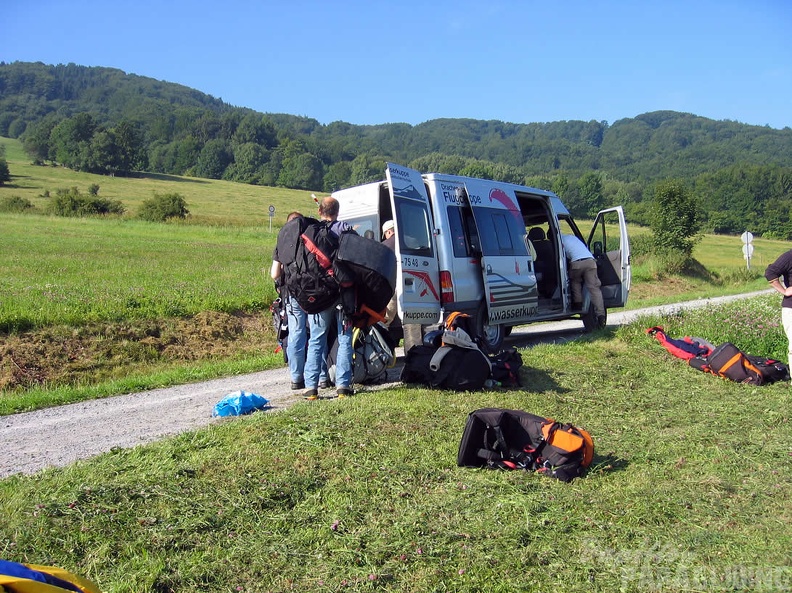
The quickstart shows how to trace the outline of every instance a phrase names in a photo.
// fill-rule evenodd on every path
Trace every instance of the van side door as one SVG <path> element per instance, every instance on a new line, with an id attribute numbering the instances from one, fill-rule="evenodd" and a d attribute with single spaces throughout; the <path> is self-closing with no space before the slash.
<path id="1" fill-rule="evenodd" d="M 471 181 L 465 185 L 468 201 L 471 207 L 479 238 L 486 303 L 490 325 L 506 324 L 515 325 L 532 321 L 538 315 L 538 296 L 537 283 L 532 260 L 525 241 L 525 226 L 514 192 L 484 181 Z"/>
<path id="2" fill-rule="evenodd" d="M 601 290 L 606 308 L 621 307 L 626 305 L 631 284 L 630 250 L 625 218 L 622 206 L 617 206 L 599 212 L 596 218 L 588 239 L 588 246 L 597 261 L 598 275 L 602 284 Z"/>
<path id="3" fill-rule="evenodd" d="M 398 308 L 403 324 L 431 324 L 439 322 L 441 305 L 440 298 L 439 266 L 428 193 L 419 172 L 397 164 L 386 163 L 386 173 L 396 233 L 397 283 Z"/>

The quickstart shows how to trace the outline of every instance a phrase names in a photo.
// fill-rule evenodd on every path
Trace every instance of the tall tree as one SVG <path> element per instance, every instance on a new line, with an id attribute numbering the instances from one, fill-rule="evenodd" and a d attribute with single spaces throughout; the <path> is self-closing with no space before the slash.
<path id="1" fill-rule="evenodd" d="M 698 234 L 700 226 L 697 203 L 691 193 L 681 181 L 675 180 L 666 180 L 657 184 L 654 189 L 653 205 L 651 227 L 655 244 L 662 249 L 678 252 L 690 258 L 694 246 L 698 239 Z"/>

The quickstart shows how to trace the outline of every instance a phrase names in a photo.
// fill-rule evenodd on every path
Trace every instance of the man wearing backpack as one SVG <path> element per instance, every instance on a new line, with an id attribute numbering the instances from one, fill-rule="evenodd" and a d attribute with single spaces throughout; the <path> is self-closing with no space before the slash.
<path id="1" fill-rule="evenodd" d="M 317 399 L 320 373 L 325 354 L 328 350 L 327 335 L 332 323 L 336 323 L 338 346 L 335 381 L 338 397 L 344 397 L 352 394 L 352 366 L 353 360 L 352 327 L 337 304 L 336 302 L 322 311 L 308 315 L 309 339 L 304 375 L 306 390 L 303 397 L 310 400 Z M 326 197 L 319 204 L 320 223 L 328 226 L 329 231 L 337 237 L 346 232 L 355 232 L 346 222 L 338 221 L 339 205 L 338 201 L 331 197 Z"/>
<path id="2" fill-rule="evenodd" d="M 286 348 L 286 356 L 291 378 L 291 390 L 305 389 L 304 370 L 306 359 L 306 347 L 308 339 L 308 332 L 307 315 L 294 298 L 290 297 L 286 285 L 285 270 L 278 253 L 278 243 L 276 243 L 271 269 L 271 277 L 275 283 L 277 291 L 286 304 L 286 309 L 288 325 L 288 338 Z M 319 387 L 325 388 L 329 386 L 327 375 L 326 366 L 322 365 L 320 376 Z M 286 224 L 302 216 L 301 212 L 293 211 L 287 217 Z M 278 234 L 278 242 L 282 242 L 282 236 L 288 232 L 285 225 Z"/>
<path id="3" fill-rule="evenodd" d="M 780 256 L 766 268 L 765 277 L 770 283 L 771 287 L 778 292 L 783 295 L 781 310 L 782 325 L 788 340 L 788 364 L 792 365 L 792 249 L 780 255 Z M 780 282 L 783 278 L 783 284 Z"/>

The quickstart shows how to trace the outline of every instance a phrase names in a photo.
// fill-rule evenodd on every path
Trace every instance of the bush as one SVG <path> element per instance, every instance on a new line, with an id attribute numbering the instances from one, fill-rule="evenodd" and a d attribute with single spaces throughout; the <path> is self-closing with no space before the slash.
<path id="1" fill-rule="evenodd" d="M 33 204 L 28 200 L 19 196 L 9 196 L 0 200 L 0 212 L 25 212 L 34 208 Z"/>
<path id="2" fill-rule="evenodd" d="M 162 195 L 155 193 L 154 198 L 144 201 L 138 213 L 138 218 L 153 222 L 163 222 L 171 218 L 180 218 L 184 219 L 189 213 L 186 202 L 182 196 L 177 193 L 173 193 Z"/>
<path id="3" fill-rule="evenodd" d="M 58 189 L 56 195 L 49 208 L 53 214 L 60 216 L 72 217 L 114 214 L 120 215 L 124 213 L 125 209 L 120 201 L 115 201 L 94 197 L 88 197 L 81 195 L 79 191 L 75 186 L 68 190 Z"/>

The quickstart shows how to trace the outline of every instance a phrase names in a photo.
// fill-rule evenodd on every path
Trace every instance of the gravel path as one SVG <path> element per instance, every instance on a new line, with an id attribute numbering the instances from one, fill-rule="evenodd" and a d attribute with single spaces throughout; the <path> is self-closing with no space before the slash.
<path id="1" fill-rule="evenodd" d="M 129 448 L 224 420 L 210 417 L 214 405 L 227 394 L 239 390 L 255 393 L 268 398 L 273 410 L 283 409 L 301 400 L 300 391 L 290 391 L 290 379 L 286 368 L 273 370 L 154 390 L 93 400 L 25 413 L 0 416 L 0 479 L 16 474 L 32 474 L 51 466 L 59 467 L 118 448 Z M 583 332 L 579 319 L 517 327 L 509 340 L 523 345 L 537 342 L 573 339 Z M 642 314 L 672 312 L 681 308 L 700 307 L 737 299 L 766 294 L 767 290 L 748 294 L 701 300 L 640 310 L 610 312 L 608 326 L 626 324 Z M 396 368 L 389 370 L 389 377 L 397 380 L 403 359 L 400 355 Z M 376 388 L 386 387 L 395 383 L 386 383 Z"/>

